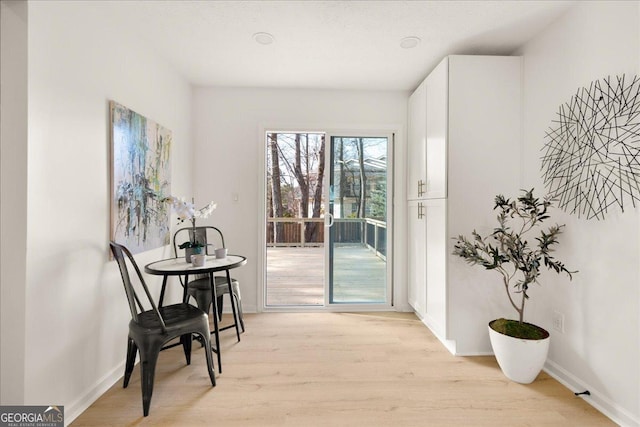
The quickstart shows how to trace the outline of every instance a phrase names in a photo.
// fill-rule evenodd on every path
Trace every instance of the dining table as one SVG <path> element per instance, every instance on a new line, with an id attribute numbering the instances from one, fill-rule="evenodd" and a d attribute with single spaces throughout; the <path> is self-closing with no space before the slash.
<path id="1" fill-rule="evenodd" d="M 163 276 L 162 286 L 159 301 L 159 306 L 162 307 L 166 288 L 169 276 L 184 276 L 183 291 L 183 302 L 187 302 L 188 298 L 187 289 L 189 276 L 200 275 L 208 275 L 211 287 L 213 308 L 214 329 L 212 332 L 215 338 L 215 349 L 211 349 L 217 356 L 219 372 L 222 373 L 221 356 L 219 334 L 220 330 L 219 326 L 216 288 L 215 284 L 214 273 L 224 271 L 226 274 L 227 284 L 229 287 L 229 295 L 233 295 L 232 282 L 230 275 L 230 270 L 247 264 L 246 256 L 236 255 L 229 254 L 222 258 L 216 258 L 215 255 L 206 255 L 204 265 L 196 267 L 193 263 L 187 262 L 184 256 L 160 260 L 145 265 L 144 270 L 147 274 Z M 230 298 L 236 333 L 238 342 L 240 340 L 240 332 L 237 308 L 233 297 Z"/>

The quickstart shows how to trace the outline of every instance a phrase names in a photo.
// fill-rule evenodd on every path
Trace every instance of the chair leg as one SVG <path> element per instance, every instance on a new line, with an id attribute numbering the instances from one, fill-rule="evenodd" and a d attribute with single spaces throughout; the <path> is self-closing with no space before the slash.
<path id="1" fill-rule="evenodd" d="M 225 294 L 221 294 L 217 297 L 218 307 L 218 319 L 221 320 L 222 320 L 223 308 L 223 301 L 224 303 L 223 295 Z"/>
<path id="2" fill-rule="evenodd" d="M 150 404 L 153 392 L 155 371 L 158 357 L 161 347 L 161 343 L 147 343 L 147 348 L 141 350 L 141 359 L 140 363 L 141 371 L 141 384 L 143 404 L 143 413 L 145 417 L 148 416 L 149 412 Z"/>
<path id="3" fill-rule="evenodd" d="M 191 334 L 185 334 L 180 337 L 180 342 L 182 343 L 183 349 L 185 356 L 187 365 L 190 365 L 191 360 L 192 338 Z"/>
<path id="4" fill-rule="evenodd" d="M 133 370 L 138 349 L 136 344 L 134 340 L 128 337 L 127 352 L 124 377 L 123 384 L 123 388 L 127 388 Z"/>
<path id="5" fill-rule="evenodd" d="M 208 371 L 213 388 L 216 386 L 215 371 L 213 357 L 211 349 L 210 338 L 208 331 L 208 324 L 205 334 L 201 334 L 200 336 L 205 344 L 206 348 L 204 352 L 206 357 Z"/>
<path id="6" fill-rule="evenodd" d="M 235 299 L 236 303 L 236 307 L 238 311 L 238 315 L 242 332 L 244 333 L 245 332 L 245 328 L 243 318 L 242 304 L 240 299 L 238 297 L 234 292 L 233 296 Z"/>
<path id="7" fill-rule="evenodd" d="M 192 295 L 196 301 L 197 306 L 203 311 L 208 314 L 210 308 L 212 304 L 212 299 L 210 290 L 198 290 Z M 203 348 L 205 345 L 204 343 L 200 338 L 199 340 Z"/>

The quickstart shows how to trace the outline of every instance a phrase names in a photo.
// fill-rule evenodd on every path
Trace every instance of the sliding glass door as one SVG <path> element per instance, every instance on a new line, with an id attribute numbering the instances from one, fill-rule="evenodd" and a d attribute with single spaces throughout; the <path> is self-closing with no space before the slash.
<path id="1" fill-rule="evenodd" d="M 390 305 L 391 290 L 389 268 L 390 227 L 388 191 L 391 187 L 389 163 L 391 136 L 350 134 L 330 135 L 319 132 L 266 132 L 266 189 L 265 307 L 322 307 L 354 305 Z"/>
<path id="2" fill-rule="evenodd" d="M 390 291 L 387 259 L 388 229 L 388 207 L 387 192 L 389 181 L 389 169 L 388 164 L 389 136 L 330 136 L 330 154 L 327 161 L 329 173 L 328 189 L 328 213 L 325 220 L 326 232 L 325 245 L 327 276 L 325 300 L 327 304 L 385 304 L 389 302 Z"/>

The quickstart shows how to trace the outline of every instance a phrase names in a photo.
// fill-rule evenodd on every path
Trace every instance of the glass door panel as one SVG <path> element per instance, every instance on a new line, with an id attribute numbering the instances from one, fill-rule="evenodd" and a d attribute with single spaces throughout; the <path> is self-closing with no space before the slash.
<path id="1" fill-rule="evenodd" d="M 332 136 L 330 144 L 329 172 L 329 214 L 326 222 L 328 235 L 325 241 L 328 258 L 328 304 L 358 304 L 369 303 L 386 304 L 389 298 L 389 289 L 387 277 L 387 194 L 388 172 L 387 158 L 389 137 L 360 137 Z"/>
<path id="2" fill-rule="evenodd" d="M 265 266 L 266 268 L 265 307 L 316 306 L 323 306 L 325 301 L 324 200 L 325 176 L 325 134 L 317 132 L 274 132 L 268 131 L 266 135 L 266 242 Z"/>

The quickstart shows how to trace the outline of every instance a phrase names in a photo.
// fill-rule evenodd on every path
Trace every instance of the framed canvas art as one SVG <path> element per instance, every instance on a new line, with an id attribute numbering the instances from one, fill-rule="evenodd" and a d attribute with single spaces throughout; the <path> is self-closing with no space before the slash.
<path id="1" fill-rule="evenodd" d="M 170 205 L 162 200 L 170 194 L 170 182 L 171 178 L 170 157 L 172 141 L 172 131 L 114 101 L 110 101 L 111 141 L 111 238 L 116 242 L 127 246 L 132 253 L 138 253 L 169 244 L 169 223 Z"/>

